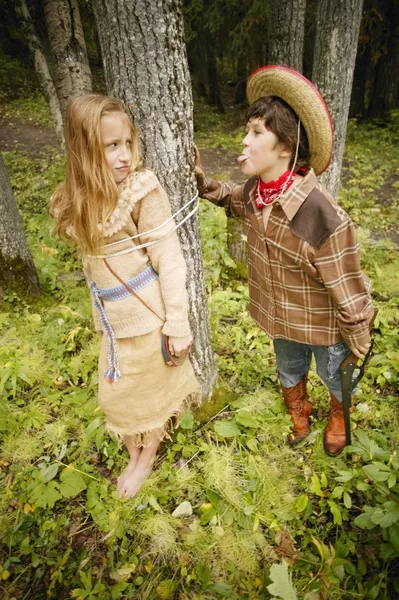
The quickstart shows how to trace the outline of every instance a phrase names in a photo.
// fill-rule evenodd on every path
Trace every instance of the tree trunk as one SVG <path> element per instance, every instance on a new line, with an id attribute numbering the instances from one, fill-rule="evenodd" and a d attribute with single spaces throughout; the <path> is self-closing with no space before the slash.
<path id="1" fill-rule="evenodd" d="M 292 68 L 302 73 L 304 38 L 304 31 L 306 0 L 272 0 L 270 8 L 269 33 L 269 37 L 268 41 L 269 47 L 269 64 L 284 65 Z"/>
<path id="2" fill-rule="evenodd" d="M 219 74 L 218 74 L 216 58 L 213 41 L 209 32 L 206 32 L 206 48 L 207 68 L 209 88 L 209 105 L 217 107 L 220 113 L 224 113 L 225 111 L 221 98 L 219 82 Z"/>
<path id="3" fill-rule="evenodd" d="M 304 29 L 306 0 L 273 0 L 271 4 L 271 16 L 268 24 L 269 30 L 268 42 L 269 46 L 269 63 L 287 66 L 295 69 L 301 72 L 304 40 Z M 229 255 L 238 263 L 246 263 L 248 255 L 247 251 L 246 230 L 244 223 L 240 220 L 229 217 L 227 225 L 228 236 L 227 241 Z"/>
<path id="4" fill-rule="evenodd" d="M 357 118 L 355 117 L 365 118 L 366 114 L 367 94 L 372 64 L 372 56 L 374 53 L 372 41 L 373 34 L 378 28 L 373 27 L 373 23 L 374 19 L 379 17 L 379 13 L 375 9 L 374 3 L 380 0 L 364 0 L 362 15 L 360 26 L 357 52 L 353 80 L 349 113 L 349 118 Z"/>
<path id="5" fill-rule="evenodd" d="M 227 218 L 227 245 L 228 253 L 235 262 L 241 264 L 246 264 L 248 257 L 248 251 L 246 237 L 246 229 L 244 221 L 242 219 L 234 218 Z"/>
<path id="6" fill-rule="evenodd" d="M 196 194 L 196 184 L 193 172 L 194 152 L 191 85 L 185 49 L 181 8 L 180 1 L 173 0 L 93 0 L 101 44 L 108 92 L 121 98 L 131 110 L 135 123 L 139 127 L 146 164 L 154 170 L 168 193 L 173 211 L 177 210 Z M 198 217 L 192 217 L 177 231 L 188 268 L 187 286 L 190 300 L 190 320 L 194 339 L 193 366 L 201 382 L 204 396 L 210 396 L 216 377 L 216 365 L 210 341 L 206 292 L 204 282 Z"/>
<path id="7" fill-rule="evenodd" d="M 365 47 L 359 49 L 355 67 L 353 85 L 351 95 L 349 117 L 350 118 L 360 117 L 364 119 L 366 110 L 366 94 L 368 74 L 368 70 L 370 62 L 370 45 L 366 45 Z"/>
<path id="8" fill-rule="evenodd" d="M 0 153 L 0 298 L 6 292 L 15 292 L 20 296 L 36 296 L 40 294 L 40 286 L 36 270 L 23 232 L 22 223 L 12 191 L 4 162 Z"/>
<path id="9" fill-rule="evenodd" d="M 337 198 L 346 134 L 353 77 L 362 11 L 363 0 L 320 0 L 317 18 L 317 24 L 312 81 L 319 88 L 330 110 L 334 126 L 334 148 L 333 157 L 330 167 L 321 177 L 321 181 L 333 196 Z"/>
<path id="10" fill-rule="evenodd" d="M 54 61 L 54 79 L 63 118 L 65 118 L 67 104 L 72 97 L 92 91 L 91 75 L 77 0 L 44 0 L 44 14 L 49 43 Z"/>
<path id="11" fill-rule="evenodd" d="M 376 67 L 376 74 L 368 111 L 368 116 L 373 117 L 384 117 L 388 111 L 399 107 L 399 4 L 398 0 L 392 0 L 387 6 L 385 17 L 386 29 L 386 34 L 384 46 L 384 52 L 380 57 Z"/>
<path id="12" fill-rule="evenodd" d="M 62 117 L 57 93 L 41 43 L 32 20 L 25 0 L 15 0 L 15 10 L 21 22 L 21 27 L 33 59 L 34 66 L 39 78 L 43 93 L 49 105 L 54 124 L 57 137 L 62 148 L 65 148 L 64 131 Z"/>

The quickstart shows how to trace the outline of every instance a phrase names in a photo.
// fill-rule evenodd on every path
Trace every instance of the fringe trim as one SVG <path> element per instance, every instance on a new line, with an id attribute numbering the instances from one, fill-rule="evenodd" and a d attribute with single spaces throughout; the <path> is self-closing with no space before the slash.
<path id="1" fill-rule="evenodd" d="M 202 396 L 199 390 L 188 395 L 183 401 L 171 414 L 161 427 L 156 427 L 139 431 L 122 431 L 107 424 L 105 428 L 111 438 L 115 440 L 120 448 L 123 444 L 123 437 L 130 436 L 135 447 L 147 447 L 151 441 L 150 437 L 156 436 L 159 441 L 166 439 L 172 440 L 171 433 L 178 427 L 185 411 L 190 408 L 194 408 L 200 405 L 202 401 Z"/>
<path id="2" fill-rule="evenodd" d="M 104 233 L 105 237 L 109 237 L 120 231 L 125 225 L 136 203 L 143 198 L 149 193 L 155 190 L 160 184 L 155 174 L 152 171 L 148 170 L 135 172 L 124 181 L 116 206 L 104 227 Z"/>

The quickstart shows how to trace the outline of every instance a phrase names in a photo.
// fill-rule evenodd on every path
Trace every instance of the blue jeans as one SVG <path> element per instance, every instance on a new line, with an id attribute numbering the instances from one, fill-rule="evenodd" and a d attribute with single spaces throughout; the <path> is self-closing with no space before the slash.
<path id="1" fill-rule="evenodd" d="M 332 346 L 311 345 L 283 339 L 275 339 L 273 341 L 280 380 L 284 387 L 291 387 L 296 385 L 309 370 L 313 353 L 316 361 L 317 372 L 320 377 L 331 393 L 335 396 L 338 401 L 342 402 L 342 396 L 340 374 L 340 366 L 343 361 L 350 353 L 350 348 L 343 340 Z"/>

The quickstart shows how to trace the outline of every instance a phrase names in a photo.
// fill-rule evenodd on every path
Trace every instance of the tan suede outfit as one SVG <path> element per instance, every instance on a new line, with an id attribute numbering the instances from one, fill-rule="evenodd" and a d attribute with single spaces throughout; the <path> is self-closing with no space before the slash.
<path id="1" fill-rule="evenodd" d="M 105 226 L 105 245 L 124 240 L 118 244 L 103 248 L 99 253 L 107 255 L 149 242 L 160 241 L 145 248 L 107 259 L 110 266 L 122 280 L 128 281 L 152 265 L 159 277 L 138 292 L 140 296 L 160 317 L 159 319 L 133 295 L 113 301 L 102 300 L 104 309 L 115 336 L 121 376 L 119 380 L 111 383 L 104 378 L 104 373 L 107 369 L 106 335 L 102 336 L 99 363 L 99 403 L 106 415 L 108 430 L 119 438 L 127 435 L 132 436 L 137 445 L 147 445 L 148 434 L 155 433 L 161 440 L 167 433 L 167 427 L 172 417 L 181 413 L 185 406 L 200 401 L 199 386 L 189 360 L 179 367 L 170 367 L 165 364 L 161 351 L 161 334 L 183 338 L 191 332 L 188 319 L 188 300 L 186 288 L 186 267 L 172 219 L 158 230 L 148 233 L 167 221 L 171 215 L 171 208 L 166 194 L 154 173 L 149 170 L 135 171 L 119 186 L 120 194 L 117 205 Z M 103 259 L 92 256 L 84 256 L 83 261 L 84 272 L 89 285 L 93 280 L 98 288 L 114 288 L 121 284 L 107 268 Z M 93 302 L 93 313 L 96 331 L 103 330 L 99 312 Z M 135 240 L 126 239 L 139 234 Z"/>

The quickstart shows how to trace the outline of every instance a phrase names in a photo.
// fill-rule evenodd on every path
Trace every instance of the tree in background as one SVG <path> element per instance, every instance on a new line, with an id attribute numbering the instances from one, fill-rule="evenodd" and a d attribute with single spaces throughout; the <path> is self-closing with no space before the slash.
<path id="1" fill-rule="evenodd" d="M 294 69 L 302 73 L 304 41 L 304 32 L 305 18 L 306 0 L 270 0 L 270 15 L 268 43 L 269 47 L 268 60 L 269 64 L 283 65 Z"/>
<path id="2" fill-rule="evenodd" d="M 72 97 L 92 90 L 91 75 L 77 0 L 44 0 L 44 12 L 46 28 L 53 62 L 54 81 L 63 117 L 65 117 L 67 104 Z"/>
<path id="3" fill-rule="evenodd" d="M 245 98 L 245 85 L 248 73 L 265 61 L 267 42 L 268 2 L 264 0 L 184 0 L 185 33 L 189 63 L 197 91 L 202 95 L 207 97 L 210 103 L 219 107 L 222 103 L 220 98 L 215 102 L 216 97 L 213 91 L 220 83 L 221 78 L 227 79 L 236 86 L 236 103 L 242 102 Z M 211 51 L 213 64 L 211 71 L 206 68 Z"/>
<path id="4" fill-rule="evenodd" d="M 23 232 L 22 223 L 11 187 L 2 155 L 0 153 L 0 298 L 6 292 L 17 292 L 19 296 L 36 296 L 40 294 L 40 288 L 38 276 Z"/>
<path id="5" fill-rule="evenodd" d="M 129 108 L 140 133 L 146 164 L 155 171 L 168 194 L 174 212 L 195 196 L 196 188 L 193 167 L 194 153 L 191 84 L 184 42 L 183 21 L 180 3 L 175 0 L 137 0 L 133 3 L 128 0 L 93 0 L 101 46 L 108 92 L 122 99 Z M 216 367 L 210 340 L 206 292 L 204 282 L 198 218 L 193 216 L 178 229 L 179 238 L 188 268 L 187 286 L 190 300 L 191 325 L 194 338 L 193 364 L 201 382 L 204 396 L 209 396 L 216 378 Z"/>
<path id="6" fill-rule="evenodd" d="M 40 84 L 41 89 L 44 96 L 49 105 L 58 141 L 63 149 L 65 144 L 63 123 L 60 103 L 44 50 L 42 42 L 38 34 L 28 8 L 27 4 L 25 0 L 16 0 L 14 5 L 16 13 L 20 20 L 21 27 L 28 47 L 31 53 L 33 62 Z"/>
<path id="7" fill-rule="evenodd" d="M 284 65 L 302 72 L 302 62 L 304 42 L 304 31 L 306 0 L 270 0 L 267 41 L 268 45 L 268 63 L 273 64 Z M 227 239 L 228 251 L 231 257 L 238 263 L 247 263 L 247 255 L 246 228 L 244 222 L 240 219 L 229 218 L 227 224 L 228 235 Z"/>
<path id="8" fill-rule="evenodd" d="M 367 113 L 369 117 L 385 117 L 388 111 L 398 107 L 399 103 L 399 0 L 385 0 L 380 7 L 373 8 L 379 18 L 380 28 L 380 42 L 378 50 L 375 54 L 375 66 L 373 82 L 371 86 L 370 102 Z"/>
<path id="9" fill-rule="evenodd" d="M 312 80 L 320 90 L 323 95 L 330 110 L 334 126 L 334 148 L 332 161 L 328 170 L 319 178 L 333 196 L 337 197 L 339 185 L 349 111 L 353 77 L 362 11 L 363 0 L 320 0 L 318 9 Z"/>

